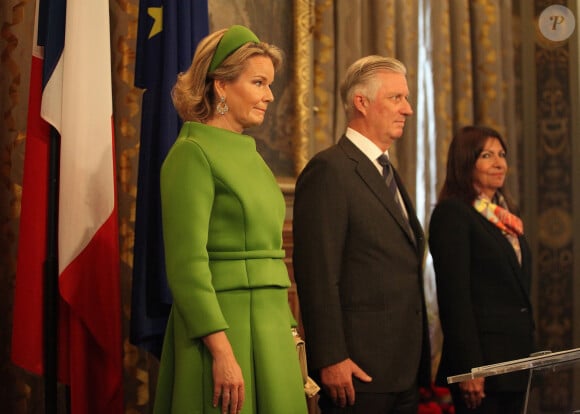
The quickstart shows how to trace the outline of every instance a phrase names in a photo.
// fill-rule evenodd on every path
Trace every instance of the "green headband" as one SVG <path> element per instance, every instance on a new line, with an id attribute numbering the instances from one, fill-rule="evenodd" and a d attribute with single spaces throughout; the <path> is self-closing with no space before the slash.
<path id="1" fill-rule="evenodd" d="M 256 35 L 252 31 L 245 27 L 240 25 L 232 25 L 225 33 L 219 42 L 209 67 L 209 73 L 213 72 L 229 55 L 248 42 L 259 43 L 260 41 Z"/>

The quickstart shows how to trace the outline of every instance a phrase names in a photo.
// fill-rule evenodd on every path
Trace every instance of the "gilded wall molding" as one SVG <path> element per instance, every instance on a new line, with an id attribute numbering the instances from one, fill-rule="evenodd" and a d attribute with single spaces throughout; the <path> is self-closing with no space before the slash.
<path id="1" fill-rule="evenodd" d="M 534 53 L 536 72 L 535 84 L 537 89 L 535 106 L 536 118 L 536 142 L 537 200 L 538 242 L 536 251 L 538 292 L 537 315 L 537 328 L 540 348 L 555 351 L 573 348 L 573 338 L 574 264 L 573 203 L 573 179 L 572 175 L 573 157 L 571 98 L 570 75 L 571 68 L 570 55 L 570 44 L 549 42 L 538 34 Z M 539 400 L 541 412 L 563 412 L 572 405 L 573 385 L 572 371 L 562 370 L 544 378 L 544 383 L 540 390 Z M 538 0 L 534 4 L 536 17 L 547 7 L 546 1 Z"/>
<path id="2" fill-rule="evenodd" d="M 293 151 L 295 171 L 297 176 L 303 168 L 309 159 L 309 138 L 311 134 L 313 122 L 313 70 L 312 66 L 313 56 L 314 0 L 294 0 L 294 73 L 296 127 L 293 142 Z"/>

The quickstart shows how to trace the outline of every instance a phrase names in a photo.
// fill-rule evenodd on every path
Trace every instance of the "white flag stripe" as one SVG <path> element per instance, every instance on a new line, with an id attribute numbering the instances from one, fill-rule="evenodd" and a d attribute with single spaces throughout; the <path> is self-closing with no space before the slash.
<path id="1" fill-rule="evenodd" d="M 61 133 L 62 113 L 62 93 L 63 61 L 62 55 L 46 84 L 42 92 L 41 113 L 41 117 Z"/>
<path id="2" fill-rule="evenodd" d="M 112 136 L 112 103 L 111 68 L 108 7 L 103 7 L 101 3 L 109 0 L 68 0 L 67 5 L 65 44 L 59 67 L 62 66 L 62 113 L 60 125 L 61 143 L 59 209 L 59 274 L 69 265 L 88 244 L 96 232 L 112 213 L 114 206 L 114 179 Z"/>
<path id="3" fill-rule="evenodd" d="M 33 33 L 32 52 L 32 56 L 37 58 L 42 59 L 44 54 L 43 47 L 39 46 L 38 43 L 38 31 L 39 9 L 39 5 L 40 1 L 36 1 L 35 10 L 35 19 Z"/>

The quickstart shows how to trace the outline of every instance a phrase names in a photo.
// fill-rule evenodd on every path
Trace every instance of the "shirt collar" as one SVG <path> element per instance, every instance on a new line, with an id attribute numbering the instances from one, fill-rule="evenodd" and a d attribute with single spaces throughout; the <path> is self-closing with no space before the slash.
<path id="1" fill-rule="evenodd" d="M 373 142 L 357 131 L 349 127 L 346 130 L 345 134 L 348 139 L 362 152 L 374 163 L 378 165 L 377 158 L 383 153 L 380 148 L 373 143 Z M 389 156 L 388 151 L 383 154 Z"/>

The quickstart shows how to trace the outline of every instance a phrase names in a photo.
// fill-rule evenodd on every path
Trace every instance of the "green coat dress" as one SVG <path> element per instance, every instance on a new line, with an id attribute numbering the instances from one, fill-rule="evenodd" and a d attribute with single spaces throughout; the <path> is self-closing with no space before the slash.
<path id="1" fill-rule="evenodd" d="M 220 413 L 219 408 L 212 408 L 212 358 L 200 337 L 219 331 L 225 331 L 243 373 L 246 393 L 242 413 L 273 414 L 301 414 L 307 411 L 301 374 L 291 331 L 294 321 L 288 305 L 287 289 L 290 285 L 282 247 L 282 229 L 285 213 L 285 204 L 275 178 L 257 151 L 254 139 L 248 136 L 194 122 L 187 122 L 162 165 L 161 176 L 162 213 L 167 275 L 174 302 L 167 326 L 160 365 L 154 412 L 158 414 Z"/>

